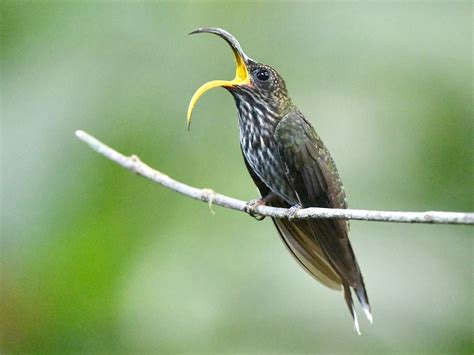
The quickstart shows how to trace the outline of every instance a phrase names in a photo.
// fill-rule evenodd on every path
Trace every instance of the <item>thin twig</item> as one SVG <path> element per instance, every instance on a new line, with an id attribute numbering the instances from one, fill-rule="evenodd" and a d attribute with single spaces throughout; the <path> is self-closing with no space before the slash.
<path id="1" fill-rule="evenodd" d="M 91 147 L 95 151 L 125 168 L 170 189 L 192 198 L 235 210 L 246 211 L 246 202 L 214 192 L 209 192 L 213 190 L 195 188 L 175 180 L 141 162 L 137 156 L 133 155 L 129 157 L 125 156 L 83 131 L 79 130 L 75 132 L 76 136 Z M 429 212 L 411 212 L 377 211 L 346 209 L 332 209 L 311 207 L 299 210 L 290 217 L 302 219 L 309 218 L 337 218 L 358 220 L 392 222 L 411 223 L 462 224 L 470 225 L 474 224 L 474 213 L 427 211 Z M 255 210 L 259 215 L 277 218 L 288 218 L 291 210 L 266 206 L 257 206 Z"/>

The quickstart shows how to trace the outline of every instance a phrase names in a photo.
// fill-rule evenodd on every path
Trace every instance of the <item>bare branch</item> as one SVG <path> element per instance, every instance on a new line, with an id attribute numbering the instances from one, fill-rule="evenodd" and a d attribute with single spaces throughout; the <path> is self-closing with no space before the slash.
<path id="1" fill-rule="evenodd" d="M 95 151 L 125 168 L 170 189 L 192 198 L 213 204 L 240 211 L 246 211 L 246 202 L 217 193 L 209 189 L 198 189 L 175 180 L 140 161 L 138 157 L 133 155 L 128 157 L 111 148 L 85 132 L 79 130 L 75 132 L 76 136 L 91 147 Z M 346 209 L 306 208 L 297 211 L 291 218 L 337 218 L 358 220 L 392 222 L 413 223 L 462 224 L 470 225 L 474 224 L 474 213 L 448 212 L 431 211 L 427 212 L 411 212 L 377 211 Z M 291 210 L 266 206 L 258 206 L 254 209 L 259 215 L 277 218 L 288 218 Z"/>

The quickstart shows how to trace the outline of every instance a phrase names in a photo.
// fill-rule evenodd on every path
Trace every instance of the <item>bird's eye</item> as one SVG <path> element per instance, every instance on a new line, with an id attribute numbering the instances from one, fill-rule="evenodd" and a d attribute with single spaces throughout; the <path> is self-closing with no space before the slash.
<path id="1" fill-rule="evenodd" d="M 256 76 L 258 80 L 262 81 L 266 81 L 270 78 L 270 74 L 268 70 L 266 69 L 261 69 L 257 71 Z"/>

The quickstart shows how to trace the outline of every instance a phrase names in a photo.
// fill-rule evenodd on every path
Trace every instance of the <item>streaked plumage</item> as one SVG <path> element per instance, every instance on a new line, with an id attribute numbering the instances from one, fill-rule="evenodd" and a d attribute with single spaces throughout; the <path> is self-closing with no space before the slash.
<path id="1" fill-rule="evenodd" d="M 244 53 L 236 39 L 226 31 L 219 29 L 197 29 L 191 33 L 207 32 L 219 35 L 231 45 L 237 61 L 236 78 L 232 81 L 214 81 L 203 85 L 192 98 L 188 112 L 188 124 L 194 103 L 208 89 L 219 86 L 226 88 L 234 97 L 238 111 L 241 148 L 246 166 L 262 197 L 266 198 L 268 205 L 289 208 L 297 205 L 305 207 L 348 208 L 344 189 L 336 167 L 327 149 L 311 125 L 292 102 L 288 94 L 284 81 L 274 69 L 269 66 L 256 62 Z M 359 329 L 351 294 L 353 289 L 369 320 L 373 321 L 362 275 L 348 237 L 349 230 L 347 221 L 334 219 L 291 220 L 285 219 L 272 219 L 288 249 L 302 267 L 317 280 L 331 289 L 339 290 L 343 289 L 346 302 L 353 318 L 358 333 Z"/>

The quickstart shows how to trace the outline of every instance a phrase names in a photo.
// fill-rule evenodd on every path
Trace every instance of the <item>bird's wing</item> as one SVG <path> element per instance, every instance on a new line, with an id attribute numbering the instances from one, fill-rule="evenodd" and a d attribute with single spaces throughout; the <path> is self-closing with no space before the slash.
<path id="1" fill-rule="evenodd" d="M 287 219 L 275 219 L 273 221 L 279 232 L 284 244 L 300 265 L 304 269 L 313 277 L 318 281 L 329 288 L 336 290 L 340 290 L 342 281 L 333 268 L 318 244 L 311 237 L 311 228 L 307 221 L 290 221 Z"/>
<path id="2" fill-rule="evenodd" d="M 278 143 L 280 158 L 288 178 L 298 197 L 302 207 L 346 208 L 344 191 L 334 163 L 327 150 L 311 126 L 297 110 L 284 117 L 276 127 L 275 134 Z M 348 236 L 348 226 L 346 221 L 341 219 L 310 219 L 309 223 L 312 231 L 311 237 L 315 239 L 331 264 L 345 283 L 356 288 L 362 279 Z"/>
<path id="3" fill-rule="evenodd" d="M 295 110 L 284 117 L 277 125 L 275 132 L 281 162 L 284 166 L 287 177 L 300 202 L 303 207 L 347 208 L 343 186 L 334 163 L 328 151 L 310 124 L 306 121 L 301 113 Z M 311 228 L 305 237 L 313 239 L 315 244 L 319 245 L 328 261 L 341 279 L 343 285 L 346 302 L 353 318 L 355 326 L 358 332 L 358 325 L 351 294 L 351 287 L 353 288 L 369 320 L 372 320 L 369 302 L 362 275 L 357 262 L 348 237 L 348 223 L 341 219 L 310 219 L 306 221 Z"/>
<path id="4" fill-rule="evenodd" d="M 272 218 L 273 221 L 286 247 L 298 263 L 313 277 L 324 285 L 332 289 L 341 290 L 341 280 L 330 264 L 327 260 L 319 245 L 310 237 L 312 234 L 311 227 L 306 220 L 300 220 L 290 221 L 287 219 L 282 219 Z M 249 172 L 262 197 L 267 196 L 271 191 L 254 172 L 247 161 L 243 153 L 244 161 Z M 275 207 L 287 208 L 290 207 L 282 198 L 277 198 L 268 204 Z"/>

